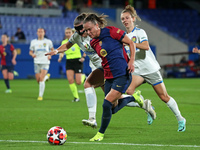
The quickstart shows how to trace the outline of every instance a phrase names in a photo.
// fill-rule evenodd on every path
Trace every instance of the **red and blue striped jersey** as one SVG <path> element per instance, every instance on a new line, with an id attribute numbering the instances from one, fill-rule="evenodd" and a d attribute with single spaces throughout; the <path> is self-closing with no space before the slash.
<path id="1" fill-rule="evenodd" d="M 12 63 L 13 54 L 14 48 L 15 47 L 11 44 L 7 44 L 5 47 L 2 45 L 0 45 L 0 49 L 1 59 L 1 65 L 10 66 L 14 65 Z"/>
<path id="2" fill-rule="evenodd" d="M 102 60 L 102 66 L 104 70 L 104 78 L 106 79 L 110 79 L 125 75 L 126 75 L 127 71 L 127 67 L 128 67 L 127 63 L 129 60 L 128 56 L 127 55 L 122 42 L 121 42 L 125 35 L 125 32 L 118 28 L 111 26 L 109 26 L 102 29 L 99 37 L 91 40 L 90 43 L 91 46 L 97 53 L 101 58 Z"/>

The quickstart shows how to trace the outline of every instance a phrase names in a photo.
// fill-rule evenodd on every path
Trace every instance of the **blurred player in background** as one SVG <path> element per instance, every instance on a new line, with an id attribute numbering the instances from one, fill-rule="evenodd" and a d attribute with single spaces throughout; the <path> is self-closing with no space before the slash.
<path id="1" fill-rule="evenodd" d="M 121 16 L 121 20 L 127 31 L 127 34 L 130 39 L 135 42 L 136 46 L 136 57 L 134 65 L 135 65 L 135 70 L 133 74 L 133 81 L 127 91 L 128 94 L 133 94 L 135 89 L 136 88 L 145 82 L 149 83 L 153 88 L 161 100 L 166 103 L 168 107 L 169 107 L 176 117 L 178 121 L 178 131 L 181 132 L 185 131 L 186 127 L 186 119 L 182 116 L 180 112 L 177 104 L 175 100 L 170 96 L 168 94 L 164 84 L 163 79 L 159 70 L 160 66 L 155 58 L 155 57 L 149 46 L 148 39 L 145 31 L 142 29 L 136 27 L 135 24 L 136 19 L 140 20 L 139 15 L 138 17 L 136 11 L 133 7 L 129 5 L 122 11 Z M 129 46 L 125 46 L 128 54 L 129 52 Z"/>
<path id="2" fill-rule="evenodd" d="M 8 44 L 9 37 L 7 36 L 9 35 L 3 34 L 1 37 L 2 45 L 0 45 L 0 49 L 1 65 L 1 69 L 3 76 L 5 84 L 7 88 L 8 89 L 4 92 L 7 93 L 12 93 L 12 91 L 10 87 L 9 80 L 13 80 L 14 79 L 14 75 L 13 73 L 14 69 L 14 65 L 16 65 L 16 59 L 17 53 L 13 45 L 12 44 Z"/>
<path id="3" fill-rule="evenodd" d="M 50 50 L 52 51 L 54 50 L 52 41 L 48 39 L 44 38 L 45 32 L 43 28 L 38 28 L 37 30 L 37 34 L 38 38 L 31 41 L 29 54 L 34 60 L 34 69 L 36 80 L 39 84 L 39 93 L 38 100 L 43 100 L 43 96 L 45 89 L 45 81 L 46 81 L 50 78 L 50 74 L 47 74 L 49 69 L 50 62 L 51 56 L 45 56 L 45 53 L 49 52 Z"/>
<path id="4" fill-rule="evenodd" d="M 80 84 L 84 82 L 85 76 L 86 75 L 82 74 L 83 68 L 83 63 L 85 59 L 86 55 L 85 52 L 82 57 L 81 55 L 81 51 L 80 47 L 76 44 L 74 44 L 71 48 L 66 51 L 65 50 L 66 58 L 66 74 L 69 84 L 69 86 L 74 97 L 73 103 L 74 102 L 78 102 L 80 101 L 76 84 L 80 85 Z M 62 45 L 68 42 L 71 36 L 73 35 L 74 31 L 72 28 L 66 28 L 65 31 L 65 40 L 62 41 L 61 45 Z M 61 61 L 64 55 L 64 53 L 60 53 L 59 56 L 58 62 L 62 62 Z M 74 83 L 74 81 L 75 79 L 76 83 Z"/>

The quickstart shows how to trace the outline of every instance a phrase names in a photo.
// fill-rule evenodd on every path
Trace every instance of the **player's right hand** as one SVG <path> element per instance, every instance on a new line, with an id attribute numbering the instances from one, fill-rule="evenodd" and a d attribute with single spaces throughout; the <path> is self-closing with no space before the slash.
<path id="1" fill-rule="evenodd" d="M 49 52 L 45 54 L 45 56 L 50 55 L 50 56 L 55 55 L 59 52 L 55 50 L 50 52 Z"/>
<path id="2" fill-rule="evenodd" d="M 192 51 L 194 53 L 198 53 L 198 48 L 196 47 L 194 47 Z"/>
<path id="3" fill-rule="evenodd" d="M 34 54 L 33 53 L 32 58 L 35 58 L 37 56 Z"/>

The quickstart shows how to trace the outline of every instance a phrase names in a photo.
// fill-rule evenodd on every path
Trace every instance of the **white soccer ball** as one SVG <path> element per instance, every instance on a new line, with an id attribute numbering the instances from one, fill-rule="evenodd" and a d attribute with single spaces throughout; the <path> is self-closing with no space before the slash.
<path id="1" fill-rule="evenodd" d="M 62 145 L 66 142 L 67 138 L 67 134 L 65 130 L 61 127 L 57 126 L 53 126 L 55 127 L 50 128 L 47 134 L 47 139 L 50 144 L 57 145 Z"/>

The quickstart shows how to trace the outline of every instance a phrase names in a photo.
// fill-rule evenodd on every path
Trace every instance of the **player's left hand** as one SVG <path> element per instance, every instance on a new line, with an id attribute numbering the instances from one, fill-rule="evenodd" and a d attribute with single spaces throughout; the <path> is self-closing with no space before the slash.
<path id="1" fill-rule="evenodd" d="M 134 71 L 135 68 L 134 67 L 134 62 L 130 61 L 128 63 L 128 67 L 129 73 L 135 72 Z"/>
<path id="2" fill-rule="evenodd" d="M 79 60 L 80 62 L 84 62 L 85 60 L 84 56 L 83 58 L 82 56 Z"/>
<path id="3" fill-rule="evenodd" d="M 17 64 L 15 59 L 12 59 L 12 64 L 15 65 Z"/>
<path id="4" fill-rule="evenodd" d="M 49 56 L 48 54 L 48 60 L 52 59 L 51 58 L 50 54 Z"/>

